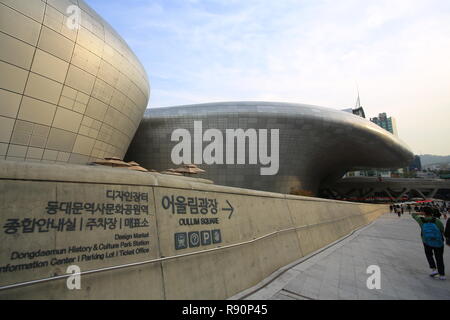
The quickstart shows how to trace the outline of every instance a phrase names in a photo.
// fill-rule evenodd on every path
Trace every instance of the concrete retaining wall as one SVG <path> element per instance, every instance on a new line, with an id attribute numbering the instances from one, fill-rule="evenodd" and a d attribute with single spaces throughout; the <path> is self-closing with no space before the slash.
<path id="1" fill-rule="evenodd" d="M 254 285 L 278 269 L 328 244 L 369 223 L 386 211 L 387 206 L 349 203 L 263 192 L 219 186 L 197 179 L 133 172 L 123 169 L 69 165 L 52 165 L 1 161 L 0 166 L 0 288 L 0 299 L 224 299 Z M 19 283 L 67 275 L 67 268 L 72 265 L 79 266 L 82 272 L 99 271 L 81 275 L 81 290 L 68 290 L 65 278 L 5 289 Z M 129 265 L 112 271 L 108 268 Z"/>

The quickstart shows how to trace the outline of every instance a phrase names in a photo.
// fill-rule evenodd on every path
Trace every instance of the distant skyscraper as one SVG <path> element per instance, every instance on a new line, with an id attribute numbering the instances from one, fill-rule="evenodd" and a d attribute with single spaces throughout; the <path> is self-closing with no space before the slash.
<path id="1" fill-rule="evenodd" d="M 359 91 L 358 92 L 358 96 L 356 104 L 354 109 L 353 110 L 353 114 L 357 115 L 361 117 L 365 118 L 365 113 L 362 106 L 361 107 Z"/>
<path id="2" fill-rule="evenodd" d="M 409 170 L 412 171 L 421 171 L 422 169 L 421 160 L 420 156 L 416 155 L 409 165 Z"/>
<path id="3" fill-rule="evenodd" d="M 370 120 L 379 126 L 397 136 L 398 136 L 398 134 L 396 122 L 395 118 L 391 117 L 387 117 L 387 113 L 380 113 L 378 117 L 371 118 Z"/>
<path id="4" fill-rule="evenodd" d="M 350 108 L 344 109 L 341 111 L 352 113 L 363 118 L 365 118 L 365 113 L 363 109 L 363 108 L 360 103 L 360 98 L 359 93 L 358 91 L 358 96 L 356 104 L 354 108 Z"/>

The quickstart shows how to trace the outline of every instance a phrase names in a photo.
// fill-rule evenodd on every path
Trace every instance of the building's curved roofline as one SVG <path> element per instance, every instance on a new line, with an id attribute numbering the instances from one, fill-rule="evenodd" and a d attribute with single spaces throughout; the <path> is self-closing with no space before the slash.
<path id="1" fill-rule="evenodd" d="M 354 127 L 358 127 L 363 130 L 372 132 L 376 135 L 385 139 L 388 144 L 396 145 L 396 147 L 402 149 L 403 153 L 412 157 L 413 153 L 410 147 L 403 140 L 365 118 L 340 110 L 315 105 L 286 102 L 264 101 L 226 101 L 222 102 L 216 102 L 156 108 L 147 109 L 144 114 L 144 121 L 146 118 L 171 117 L 177 117 L 183 114 L 190 115 L 195 111 L 200 115 L 204 112 L 209 115 L 213 114 L 220 115 L 220 114 L 227 115 L 231 113 L 238 113 L 243 114 L 250 113 L 267 114 L 274 113 L 279 117 L 285 115 L 290 118 L 295 117 L 299 117 L 305 119 L 317 119 L 340 125 L 350 124 Z"/>
<path id="2" fill-rule="evenodd" d="M 170 133 L 179 128 L 184 128 L 190 132 L 195 129 L 195 121 L 203 121 L 202 130 L 218 129 L 223 132 L 228 129 L 271 129 L 278 129 L 280 154 L 279 171 L 275 176 L 262 176 L 252 165 L 230 166 L 224 163 L 208 165 L 205 169 L 210 172 L 209 178 L 221 184 L 268 190 L 287 193 L 292 188 L 317 192 L 320 184 L 329 181 L 334 181 L 342 177 L 347 171 L 375 168 L 391 169 L 406 166 L 414 155 L 408 146 L 396 136 L 368 120 L 348 112 L 314 105 L 284 102 L 252 101 L 228 101 L 149 109 L 145 114 L 128 154 L 132 158 L 147 166 L 161 169 L 171 163 L 170 147 L 176 143 L 170 139 Z"/>

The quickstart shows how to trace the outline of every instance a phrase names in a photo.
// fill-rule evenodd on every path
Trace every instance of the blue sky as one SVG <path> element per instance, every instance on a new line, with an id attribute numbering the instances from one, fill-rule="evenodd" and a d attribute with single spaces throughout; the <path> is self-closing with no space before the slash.
<path id="1" fill-rule="evenodd" d="M 86 0 L 89 4 L 121 34 L 145 66 L 152 88 L 149 107 L 158 107 L 218 101 L 251 100 L 284 101 L 311 104 L 340 109 L 353 106 L 356 100 L 356 82 L 361 92 L 361 101 L 368 116 L 372 117 L 383 111 L 396 118 L 400 137 L 417 153 L 450 154 L 450 0 L 178 0 Z"/>

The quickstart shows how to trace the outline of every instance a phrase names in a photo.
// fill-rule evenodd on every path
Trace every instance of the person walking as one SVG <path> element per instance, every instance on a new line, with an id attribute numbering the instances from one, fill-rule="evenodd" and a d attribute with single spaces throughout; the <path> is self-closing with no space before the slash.
<path id="1" fill-rule="evenodd" d="M 444 227 L 441 221 L 433 216 L 433 209 L 430 207 L 424 207 L 420 214 L 413 213 L 412 217 L 417 221 L 421 228 L 421 235 L 426 257 L 428 261 L 430 269 L 432 270 L 430 276 L 442 280 L 446 280 L 443 256 L 444 250 Z"/>

